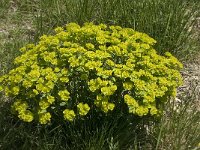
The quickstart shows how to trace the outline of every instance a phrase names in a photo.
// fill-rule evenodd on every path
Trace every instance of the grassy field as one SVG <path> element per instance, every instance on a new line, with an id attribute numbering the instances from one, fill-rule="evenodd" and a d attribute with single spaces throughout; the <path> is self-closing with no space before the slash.
<path id="1" fill-rule="evenodd" d="M 115 118 L 98 118 L 89 123 L 86 120 L 78 124 L 65 124 L 62 122 L 48 126 L 44 126 L 37 124 L 29 124 L 21 122 L 10 113 L 10 105 L 9 100 L 1 92 L 0 99 L 0 149 L 4 150 L 17 149 L 34 149 L 55 150 L 59 149 L 90 150 L 104 150 L 139 149 L 143 150 L 147 149 L 158 150 L 196 150 L 200 148 L 200 114 L 199 105 L 200 95 L 199 88 L 200 72 L 194 75 L 190 70 L 193 65 L 200 66 L 200 30 L 199 26 L 200 22 L 200 0 L 101 0 L 0 0 L 0 75 L 7 73 L 13 66 L 12 62 L 16 56 L 20 55 L 18 50 L 24 45 L 28 43 L 38 43 L 40 35 L 47 34 L 52 34 L 54 28 L 58 26 L 63 26 L 70 22 L 75 22 L 81 25 L 85 22 L 104 23 L 110 25 L 119 25 L 123 27 L 129 27 L 141 32 L 146 33 L 158 41 L 155 48 L 161 56 L 165 51 L 170 51 L 184 63 L 186 67 L 182 71 L 185 83 L 179 90 L 177 98 L 169 101 L 166 105 L 165 112 L 161 119 L 154 121 L 143 120 L 136 125 L 118 116 Z"/>

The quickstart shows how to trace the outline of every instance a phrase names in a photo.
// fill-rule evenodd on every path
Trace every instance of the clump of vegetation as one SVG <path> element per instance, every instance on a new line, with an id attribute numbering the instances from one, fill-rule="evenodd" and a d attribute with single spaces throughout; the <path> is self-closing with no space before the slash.
<path id="1" fill-rule="evenodd" d="M 26 122 L 38 121 L 42 124 L 46 124 L 58 116 L 70 122 L 71 121 L 82 118 L 91 112 L 108 114 L 116 110 L 125 115 L 129 113 L 139 117 L 148 116 L 158 116 L 162 111 L 163 106 L 169 97 L 176 95 L 176 89 L 182 82 L 179 71 L 182 67 L 182 64 L 168 52 L 163 56 L 158 55 L 152 46 L 157 42 L 146 34 L 138 32 L 130 28 L 123 28 L 119 26 L 106 26 L 105 24 L 95 25 L 91 23 L 86 23 L 81 27 L 74 23 L 70 23 L 64 28 L 59 27 L 55 29 L 55 35 L 43 35 L 37 45 L 30 44 L 20 49 L 21 55 L 14 60 L 15 67 L 7 74 L 1 77 L 2 88 L 7 96 L 12 97 L 12 113 L 16 114 L 20 119 Z"/>

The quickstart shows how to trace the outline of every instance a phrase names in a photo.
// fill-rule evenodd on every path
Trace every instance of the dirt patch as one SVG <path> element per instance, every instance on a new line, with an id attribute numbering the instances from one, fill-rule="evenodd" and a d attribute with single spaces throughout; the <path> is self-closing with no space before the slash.
<path id="1" fill-rule="evenodd" d="M 186 63 L 184 64 L 184 68 L 181 72 L 181 73 L 183 77 L 183 85 L 178 88 L 177 101 L 181 101 L 184 97 L 189 97 L 193 99 L 195 107 L 199 112 L 200 110 L 200 55 L 191 63 Z"/>

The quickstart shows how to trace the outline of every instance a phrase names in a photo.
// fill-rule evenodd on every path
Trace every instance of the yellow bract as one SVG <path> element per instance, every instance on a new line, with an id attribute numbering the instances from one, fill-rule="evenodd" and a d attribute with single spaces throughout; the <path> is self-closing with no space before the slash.
<path id="1" fill-rule="evenodd" d="M 59 91 L 58 95 L 60 96 L 61 100 L 65 101 L 69 101 L 68 100 L 70 97 L 70 93 L 66 90 L 61 90 L 63 91 Z"/>
<path id="2" fill-rule="evenodd" d="M 18 112 L 18 117 L 22 120 L 26 122 L 30 122 L 34 119 L 33 114 L 31 111 L 27 110 L 28 106 L 27 102 L 23 102 L 22 100 L 17 100 L 13 103 L 12 108 L 13 110 Z"/>
<path id="3" fill-rule="evenodd" d="M 39 121 L 41 124 L 45 124 L 49 122 L 51 118 L 51 114 L 48 112 L 44 112 L 46 113 L 40 113 L 39 116 Z"/>
<path id="4" fill-rule="evenodd" d="M 79 114 L 82 116 L 84 116 L 89 112 L 90 108 L 88 104 L 79 103 L 77 106 Z"/>
<path id="5" fill-rule="evenodd" d="M 73 121 L 76 115 L 75 114 L 73 110 L 66 109 L 63 111 L 64 117 L 65 119 L 69 121 Z"/>

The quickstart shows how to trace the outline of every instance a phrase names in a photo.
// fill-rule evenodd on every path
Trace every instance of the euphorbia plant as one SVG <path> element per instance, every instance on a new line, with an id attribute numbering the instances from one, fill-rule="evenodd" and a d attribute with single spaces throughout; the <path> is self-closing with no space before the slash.
<path id="1" fill-rule="evenodd" d="M 20 49 L 21 55 L 14 60 L 15 67 L 7 74 L 1 77 L 0 82 L 6 95 L 13 98 L 12 103 L 12 111 L 22 120 L 26 122 L 38 121 L 42 124 L 46 124 L 53 118 L 53 114 L 62 114 L 53 112 L 62 112 L 63 116 L 59 116 L 69 121 L 73 121 L 74 119 L 86 116 L 92 110 L 97 112 L 110 113 L 115 109 L 122 109 L 136 116 L 142 117 L 148 115 L 154 116 L 159 114 L 162 110 L 162 105 L 166 102 L 169 97 L 176 95 L 176 89 L 182 82 L 179 71 L 183 65 L 173 56 L 168 52 L 163 56 L 158 55 L 153 47 L 156 41 L 144 33 L 137 32 L 130 28 L 122 28 L 119 26 L 106 26 L 105 24 L 95 25 L 91 23 L 86 23 L 81 27 L 74 23 L 69 23 L 64 28 L 60 27 L 56 28 L 54 35 L 43 35 L 37 45 L 29 44 Z"/>

